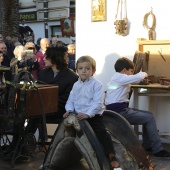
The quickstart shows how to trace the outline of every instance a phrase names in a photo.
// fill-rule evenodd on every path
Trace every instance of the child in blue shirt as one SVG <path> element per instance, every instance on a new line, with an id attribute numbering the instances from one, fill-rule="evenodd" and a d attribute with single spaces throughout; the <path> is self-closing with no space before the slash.
<path id="1" fill-rule="evenodd" d="M 67 102 L 65 108 L 66 108 L 66 112 L 63 116 L 64 118 L 68 117 L 69 113 L 76 112 L 77 114 L 76 116 L 79 121 L 86 119 L 89 123 L 94 131 L 97 137 L 103 146 L 106 154 L 108 158 L 109 158 L 111 162 L 111 166 L 116 169 L 119 165 L 119 164 L 116 159 L 114 150 L 111 138 L 104 125 L 102 119 L 102 115 L 104 111 L 104 101 L 103 103 L 104 95 L 104 89 L 102 84 L 92 76 L 95 73 L 96 69 L 96 63 L 94 59 L 89 56 L 82 56 L 77 60 L 76 67 L 77 72 L 79 76 L 79 80 L 74 84 L 72 91 L 71 91 Z"/>

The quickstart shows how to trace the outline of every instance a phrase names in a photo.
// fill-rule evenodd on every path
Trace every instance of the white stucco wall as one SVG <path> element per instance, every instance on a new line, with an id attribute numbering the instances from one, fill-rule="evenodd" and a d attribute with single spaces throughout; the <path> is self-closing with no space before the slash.
<path id="1" fill-rule="evenodd" d="M 142 26 L 143 20 L 144 15 L 151 10 L 151 6 L 153 8 L 153 12 L 156 17 L 156 40 L 170 40 L 170 26 L 169 22 L 170 18 L 169 0 L 131 0 L 127 0 L 127 16 L 130 23 L 130 32 L 128 36 L 119 36 L 115 34 L 115 28 L 114 23 L 116 11 L 117 4 L 117 0 L 107 0 L 107 21 L 99 22 L 91 22 L 91 0 L 77 0 L 76 3 L 76 57 L 78 58 L 83 55 L 89 55 L 96 59 L 97 65 L 97 71 L 95 77 L 99 79 L 105 86 L 110 79 L 114 72 L 114 63 L 118 58 L 124 56 L 133 59 L 134 54 L 137 49 L 137 45 L 136 42 L 137 38 L 148 38 L 148 31 Z M 159 131 L 162 132 L 170 132 L 170 107 L 170 98 L 158 97 L 157 96 L 155 109 L 155 113 L 154 113 Z M 140 97 L 140 109 L 148 109 L 148 102 L 147 97 Z M 131 106 L 133 106 L 133 99 L 131 102 Z"/>

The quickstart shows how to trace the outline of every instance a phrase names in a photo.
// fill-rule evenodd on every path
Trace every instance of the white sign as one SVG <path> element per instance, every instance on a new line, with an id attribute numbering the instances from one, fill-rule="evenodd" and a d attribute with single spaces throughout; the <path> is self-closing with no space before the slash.
<path id="1" fill-rule="evenodd" d="M 49 20 L 53 20 L 63 18 L 68 18 L 70 13 L 69 8 L 65 8 L 63 9 L 49 10 L 48 13 L 48 18 Z M 42 11 L 38 11 L 37 14 L 37 20 L 44 20 L 44 12 Z"/>

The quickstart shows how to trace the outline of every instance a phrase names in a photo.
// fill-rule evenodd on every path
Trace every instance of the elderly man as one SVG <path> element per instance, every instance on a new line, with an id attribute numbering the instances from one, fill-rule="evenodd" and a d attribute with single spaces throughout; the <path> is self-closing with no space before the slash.
<path id="1" fill-rule="evenodd" d="M 46 38 L 42 38 L 40 41 L 40 49 L 36 54 L 37 59 L 39 63 L 39 71 L 43 69 L 45 66 L 44 60 L 42 59 L 44 59 L 44 55 L 48 46 L 50 45 L 50 41 Z"/>

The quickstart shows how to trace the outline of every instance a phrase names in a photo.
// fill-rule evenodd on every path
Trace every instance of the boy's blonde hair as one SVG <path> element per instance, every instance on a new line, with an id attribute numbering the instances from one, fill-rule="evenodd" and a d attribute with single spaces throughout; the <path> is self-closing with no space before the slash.
<path id="1" fill-rule="evenodd" d="M 92 70 L 96 70 L 96 61 L 90 56 L 83 56 L 79 58 L 76 63 L 76 70 L 78 65 L 78 64 L 84 62 L 89 62 L 91 64 L 92 68 Z"/>

